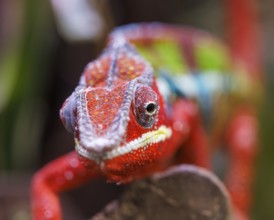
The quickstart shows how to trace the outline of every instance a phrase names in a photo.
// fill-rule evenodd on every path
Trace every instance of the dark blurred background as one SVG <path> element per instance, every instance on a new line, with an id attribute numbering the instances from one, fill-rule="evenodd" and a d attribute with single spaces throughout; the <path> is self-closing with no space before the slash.
<path id="1" fill-rule="evenodd" d="M 141 0 L 137 1 L 127 0 L 51 0 L 46 1 L 26 0 L 0 0 L 0 220 L 21 220 L 30 219 L 29 198 L 29 182 L 33 173 L 43 165 L 74 148 L 73 138 L 63 127 L 59 119 L 59 110 L 66 97 L 70 95 L 77 83 L 81 73 L 86 64 L 97 56 L 103 48 L 107 34 L 113 27 L 128 23 L 146 21 L 157 21 L 194 26 L 210 31 L 222 39 L 226 40 L 225 27 L 224 2 L 217 0 Z M 274 0 L 260 0 L 259 5 L 260 18 L 262 29 L 264 48 L 265 94 L 259 114 L 261 125 L 261 147 L 257 165 L 256 183 L 254 187 L 254 205 L 252 213 L 253 219 L 264 220 L 270 220 L 274 219 L 274 105 L 273 99 L 274 85 L 274 59 L 274 13 Z M 78 189 L 62 194 L 62 204 L 65 210 L 65 219 L 84 219 L 100 210 L 107 202 L 119 195 L 123 187 L 110 184 L 106 184 L 104 180 L 97 180 Z"/>

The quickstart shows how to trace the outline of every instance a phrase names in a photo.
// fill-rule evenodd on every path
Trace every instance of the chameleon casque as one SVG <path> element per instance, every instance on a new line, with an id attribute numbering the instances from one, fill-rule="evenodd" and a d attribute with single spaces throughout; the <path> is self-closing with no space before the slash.
<path id="1" fill-rule="evenodd" d="M 211 35 L 201 30 L 158 23 L 146 23 L 129 25 L 115 29 L 110 35 L 107 46 L 99 57 L 87 65 L 75 90 L 65 102 L 60 112 L 61 120 L 68 131 L 74 134 L 75 142 L 75 151 L 59 158 L 45 166 L 34 175 L 32 183 L 32 202 L 33 218 L 37 220 L 48 219 L 52 220 L 62 219 L 61 210 L 58 193 L 78 186 L 92 179 L 103 176 L 110 182 L 124 183 L 151 175 L 154 172 L 163 170 L 170 166 L 183 163 L 189 163 L 208 168 L 211 167 L 211 154 L 217 147 L 225 145 L 230 158 L 229 168 L 225 179 L 232 198 L 233 205 L 239 214 L 235 219 L 248 219 L 251 197 L 250 191 L 253 174 L 253 165 L 258 145 L 257 134 L 258 130 L 254 104 L 260 90 L 259 80 L 260 76 L 259 53 L 254 22 L 255 16 L 250 5 L 251 1 L 245 0 L 228 4 L 229 10 L 234 12 L 235 16 L 229 18 L 232 26 L 246 26 L 231 31 L 231 44 L 229 49 Z M 244 9 L 245 16 L 241 16 Z"/>

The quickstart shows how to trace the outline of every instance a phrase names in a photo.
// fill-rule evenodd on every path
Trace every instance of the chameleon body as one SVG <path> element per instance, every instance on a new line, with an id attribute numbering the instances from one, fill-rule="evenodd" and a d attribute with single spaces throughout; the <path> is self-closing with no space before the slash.
<path id="1" fill-rule="evenodd" d="M 75 90 L 65 102 L 60 112 L 60 116 L 65 127 L 75 136 L 75 151 L 52 162 L 35 174 L 32 184 L 32 205 L 34 219 L 61 219 L 61 209 L 58 197 L 58 193 L 78 186 L 91 179 L 103 176 L 110 182 L 124 183 L 150 175 L 154 172 L 163 170 L 170 166 L 182 163 L 191 163 L 210 169 L 211 165 L 210 155 L 213 150 L 224 143 L 230 156 L 230 164 L 226 180 L 235 208 L 239 213 L 238 219 L 247 219 L 247 214 L 250 207 L 250 185 L 253 175 L 252 168 L 257 146 L 257 124 L 253 108 L 254 99 L 250 100 L 250 91 L 260 87 L 249 77 L 248 68 L 235 62 L 231 57 L 230 52 L 220 41 L 203 31 L 158 23 L 136 24 L 118 28 L 111 33 L 106 48 L 96 60 L 87 65 Z"/>

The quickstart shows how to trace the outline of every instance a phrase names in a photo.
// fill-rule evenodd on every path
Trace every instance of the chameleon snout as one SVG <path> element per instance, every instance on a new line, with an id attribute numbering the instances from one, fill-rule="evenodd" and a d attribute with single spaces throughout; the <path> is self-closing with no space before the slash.
<path id="1" fill-rule="evenodd" d="M 111 140 L 101 137 L 94 139 L 92 142 L 85 146 L 85 147 L 89 153 L 90 152 L 100 154 L 101 154 L 108 151 L 112 149 L 116 146 L 115 141 Z"/>

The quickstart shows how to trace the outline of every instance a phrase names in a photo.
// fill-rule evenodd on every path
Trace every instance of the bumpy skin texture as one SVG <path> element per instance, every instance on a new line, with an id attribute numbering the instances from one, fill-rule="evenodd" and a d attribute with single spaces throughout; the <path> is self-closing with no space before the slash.
<path id="1" fill-rule="evenodd" d="M 247 214 L 250 207 L 250 189 L 253 176 L 253 163 L 255 158 L 257 145 L 257 123 L 253 108 L 253 103 L 248 100 L 250 88 L 254 86 L 242 66 L 238 71 L 224 46 L 210 35 L 198 30 L 153 23 L 147 24 L 132 25 L 117 29 L 110 35 L 108 44 L 104 52 L 94 61 L 87 65 L 75 90 L 65 102 L 60 112 L 61 119 L 65 127 L 74 135 L 76 151 L 55 160 L 37 172 L 33 178 L 32 187 L 32 204 L 33 218 L 37 220 L 47 219 L 52 220 L 62 219 L 58 193 L 78 186 L 91 179 L 101 176 L 105 176 L 107 180 L 120 183 L 124 183 L 150 175 L 154 172 L 163 170 L 170 166 L 180 163 L 189 163 L 210 168 L 210 154 L 221 144 L 225 143 L 230 157 L 230 164 L 227 176 L 227 186 L 231 193 L 234 206 L 238 213 L 240 219 L 248 219 Z M 246 87 L 237 87 L 241 81 L 245 82 Z"/>

